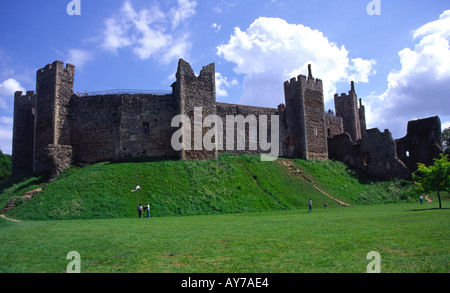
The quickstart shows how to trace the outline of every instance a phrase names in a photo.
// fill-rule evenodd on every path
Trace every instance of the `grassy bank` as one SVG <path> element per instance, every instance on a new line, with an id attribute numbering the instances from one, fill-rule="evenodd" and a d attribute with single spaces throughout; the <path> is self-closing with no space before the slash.
<path id="1" fill-rule="evenodd" d="M 152 216 L 198 215 L 299 209 L 306 207 L 310 197 L 315 207 L 328 203 L 329 207 L 339 206 L 339 203 L 331 199 L 314 187 L 315 185 L 327 193 L 350 205 L 360 205 L 380 203 L 401 202 L 416 200 L 412 184 L 397 180 L 382 182 L 371 179 L 339 162 L 328 161 L 278 160 L 274 162 L 261 162 L 259 156 L 243 156 L 221 155 L 217 161 L 192 162 L 182 161 L 161 160 L 146 162 L 127 162 L 117 163 L 105 162 L 82 168 L 74 167 L 66 171 L 30 201 L 18 200 L 18 206 L 9 211 L 7 215 L 14 218 L 33 220 L 58 219 L 89 219 L 135 217 L 137 204 L 150 202 Z M 0 204 L 4 205 L 13 197 L 22 195 L 28 190 L 38 187 L 45 179 L 37 177 L 31 177 L 4 187 L 0 197 Z M 130 192 L 139 184 L 142 189 L 135 192 Z M 291 162 L 293 166 L 289 167 L 282 162 Z M 302 176 L 294 171 L 299 170 Z"/>

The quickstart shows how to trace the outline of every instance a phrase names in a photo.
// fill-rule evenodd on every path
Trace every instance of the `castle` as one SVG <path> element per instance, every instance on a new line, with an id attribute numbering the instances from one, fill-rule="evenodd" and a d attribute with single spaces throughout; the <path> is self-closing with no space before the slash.
<path id="1" fill-rule="evenodd" d="M 261 154 L 265 152 L 258 142 L 256 149 L 248 146 L 260 137 L 252 137 L 251 125 L 245 124 L 244 132 L 235 131 L 234 137 L 222 136 L 223 142 L 236 145 L 236 139 L 244 139 L 245 147 L 228 149 L 217 147 L 210 149 L 193 149 L 185 145 L 194 141 L 186 139 L 191 133 L 183 133 L 182 150 L 175 150 L 171 144 L 172 135 L 181 127 L 172 127 L 172 118 L 181 114 L 189 118 L 189 123 L 198 121 L 208 115 L 218 115 L 224 122 L 227 115 L 253 116 L 258 118 L 262 115 L 273 118 L 267 120 L 269 131 L 274 116 L 279 118 L 279 134 L 278 143 L 280 157 L 299 158 L 310 160 L 335 159 L 381 179 L 408 178 L 419 162 L 429 164 L 442 152 L 440 120 L 438 116 L 408 122 L 407 136 L 394 141 L 388 129 L 381 133 L 378 129 L 366 129 L 364 104 L 357 97 L 353 82 L 348 94 L 334 95 L 335 111 L 325 112 L 322 80 L 313 78 L 310 65 L 308 69 L 308 76 L 301 75 L 284 83 L 285 103 L 275 108 L 256 107 L 216 102 L 215 64 L 205 66 L 197 77 L 187 62 L 180 58 L 171 94 L 127 93 L 80 96 L 73 93 L 75 66 L 56 61 L 37 71 L 36 91 L 16 92 L 14 98 L 14 111 L 12 169 L 12 176 L 28 173 L 51 172 L 54 177 L 72 164 L 92 164 L 97 162 L 135 158 L 170 157 L 185 160 L 205 160 L 217 158 L 219 153 L 228 152 L 239 154 Z M 202 117 L 196 117 L 195 107 L 202 107 Z M 200 130 L 205 136 L 212 128 L 204 127 Z"/>

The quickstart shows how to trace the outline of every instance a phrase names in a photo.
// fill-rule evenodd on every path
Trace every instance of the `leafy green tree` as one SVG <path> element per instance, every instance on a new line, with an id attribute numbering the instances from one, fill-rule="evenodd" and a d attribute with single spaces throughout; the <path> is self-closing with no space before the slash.
<path id="1" fill-rule="evenodd" d="M 6 154 L 5 155 L 1 149 L 0 150 L 0 183 L 1 183 L 9 179 L 11 175 L 11 155 Z"/>
<path id="2" fill-rule="evenodd" d="M 450 127 L 446 129 L 442 132 L 442 137 L 444 152 L 446 155 L 450 155 Z"/>
<path id="3" fill-rule="evenodd" d="M 434 159 L 434 164 L 428 167 L 421 163 L 418 164 L 418 169 L 412 175 L 415 183 L 420 191 L 427 193 L 436 191 L 438 196 L 439 204 L 439 208 L 442 208 L 440 193 L 442 191 L 450 191 L 450 164 L 448 156 L 441 155 L 441 159 Z"/>

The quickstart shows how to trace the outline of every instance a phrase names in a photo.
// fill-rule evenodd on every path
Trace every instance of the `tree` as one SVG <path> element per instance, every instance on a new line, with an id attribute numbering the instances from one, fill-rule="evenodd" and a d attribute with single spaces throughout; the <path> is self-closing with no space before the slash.
<path id="1" fill-rule="evenodd" d="M 421 163 L 418 164 L 418 169 L 412 175 L 415 183 L 420 191 L 427 193 L 436 191 L 438 196 L 440 210 L 442 207 L 440 195 L 440 191 L 450 191 L 450 164 L 448 156 L 441 154 L 439 159 L 434 159 L 434 164 L 428 167 Z"/>
<path id="2" fill-rule="evenodd" d="M 7 154 L 4 154 L 2 150 L 0 148 L 0 183 L 1 183 L 9 179 L 11 174 L 11 155 Z"/>
<path id="3" fill-rule="evenodd" d="M 444 154 L 449 155 L 450 155 L 450 127 L 448 128 L 446 128 L 442 133 L 442 138 Z"/>

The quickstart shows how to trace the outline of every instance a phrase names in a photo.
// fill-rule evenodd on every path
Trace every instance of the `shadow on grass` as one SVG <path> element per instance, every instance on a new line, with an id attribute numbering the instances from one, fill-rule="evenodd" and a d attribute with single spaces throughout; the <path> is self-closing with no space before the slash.
<path id="1" fill-rule="evenodd" d="M 450 208 L 440 208 L 442 209 L 438 208 L 425 208 L 423 209 L 418 209 L 406 210 L 409 211 L 415 212 L 419 211 L 423 211 L 438 210 L 449 210 Z"/>
<path id="2" fill-rule="evenodd" d="M 148 157 L 130 158 L 126 158 L 116 159 L 112 160 L 107 163 L 109 165 L 113 164 L 128 163 L 142 163 L 151 162 L 170 161 L 178 161 L 180 160 L 178 156 L 165 156 L 161 157 Z"/>
<path id="3" fill-rule="evenodd" d="M 34 185 L 40 185 L 48 181 L 49 175 L 50 174 L 44 173 L 34 174 L 36 175 L 27 174 L 11 178 L 1 184 L 0 185 L 0 193 L 1 193 L 5 190 L 30 178 L 35 177 L 35 179 L 17 189 L 17 191 L 21 190 L 25 190 Z"/>

